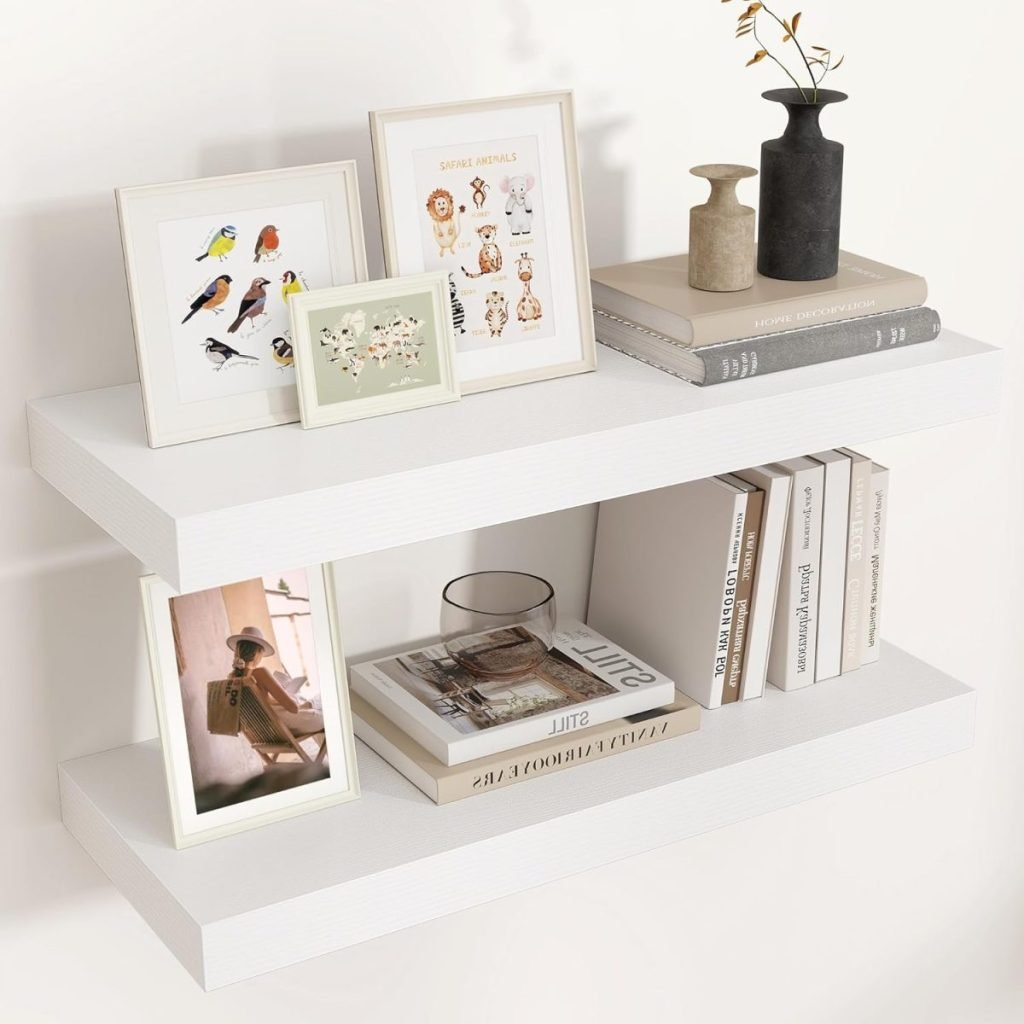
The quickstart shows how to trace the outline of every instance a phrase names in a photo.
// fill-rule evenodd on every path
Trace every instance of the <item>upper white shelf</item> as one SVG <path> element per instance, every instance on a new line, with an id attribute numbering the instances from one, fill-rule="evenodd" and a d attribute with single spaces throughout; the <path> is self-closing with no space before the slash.
<path id="1" fill-rule="evenodd" d="M 463 402 L 308 431 L 295 424 L 156 450 L 147 448 L 139 386 L 129 385 L 32 401 L 28 410 L 33 468 L 150 568 L 183 592 L 292 567 L 312 564 L 563 509 L 821 449 L 867 441 L 987 414 L 995 410 L 1002 357 L 998 349 L 946 331 L 931 343 L 706 389 L 696 388 L 604 347 L 595 373 L 466 397 Z"/>

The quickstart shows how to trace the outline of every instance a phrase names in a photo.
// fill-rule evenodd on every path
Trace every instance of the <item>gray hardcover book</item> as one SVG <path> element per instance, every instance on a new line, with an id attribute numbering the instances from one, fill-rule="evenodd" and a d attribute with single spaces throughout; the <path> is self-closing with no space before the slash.
<path id="1" fill-rule="evenodd" d="M 910 308 L 893 312 L 696 348 L 684 346 L 646 329 L 599 312 L 595 318 L 598 340 L 602 343 L 698 385 L 711 385 L 925 342 L 934 339 L 941 331 L 941 321 L 937 312 L 929 308 Z"/>
<path id="2" fill-rule="evenodd" d="M 932 340 L 941 332 L 941 321 L 937 312 L 927 306 L 798 330 L 779 335 L 726 343 L 695 350 L 705 367 L 705 385 L 714 384 L 901 347 Z"/>

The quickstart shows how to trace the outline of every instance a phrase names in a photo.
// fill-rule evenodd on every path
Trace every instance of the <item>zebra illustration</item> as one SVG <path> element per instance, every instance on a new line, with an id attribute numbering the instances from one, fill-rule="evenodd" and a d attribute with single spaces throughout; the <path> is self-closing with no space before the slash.
<path id="1" fill-rule="evenodd" d="M 457 288 L 453 274 L 449 272 L 449 286 L 451 305 L 453 323 L 457 332 L 461 334 L 466 332 L 464 327 L 465 315 L 465 309 L 463 304 L 459 299 L 457 295 Z"/>

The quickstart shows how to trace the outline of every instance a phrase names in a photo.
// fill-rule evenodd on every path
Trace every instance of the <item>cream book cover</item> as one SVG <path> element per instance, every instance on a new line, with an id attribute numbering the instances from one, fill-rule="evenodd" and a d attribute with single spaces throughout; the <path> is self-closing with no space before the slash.
<path id="1" fill-rule="evenodd" d="M 787 282 L 756 275 L 753 287 L 742 292 L 720 293 L 696 290 L 688 286 L 688 256 L 684 254 L 591 270 L 592 297 L 595 308 L 687 345 L 700 346 L 782 332 L 804 327 L 924 305 L 928 287 L 923 277 L 843 251 L 837 277 L 819 281 Z"/>
<path id="2" fill-rule="evenodd" d="M 700 726 L 700 707 L 681 694 L 670 705 L 591 727 L 561 738 L 546 740 L 455 766 L 445 766 L 370 704 L 353 693 L 352 706 L 355 734 L 365 743 L 437 804 L 444 804 L 505 787 L 697 731 Z"/>
<path id="3" fill-rule="evenodd" d="M 867 561 L 865 548 L 869 495 L 873 463 L 871 459 L 850 449 L 838 449 L 851 458 L 851 480 L 848 524 L 846 577 L 844 601 L 842 664 L 841 669 L 844 674 L 858 669 L 861 665 L 865 616 L 864 606 L 867 587 Z"/>
<path id="4" fill-rule="evenodd" d="M 813 684 L 815 676 L 824 468 L 821 464 L 808 457 L 799 457 L 774 465 L 792 477 L 789 519 L 784 549 L 779 593 L 767 679 L 780 690 L 794 690 Z"/>
<path id="5" fill-rule="evenodd" d="M 824 465 L 824 487 L 816 662 L 815 677 L 818 682 L 841 674 L 844 623 L 844 612 L 851 471 L 852 462 L 848 454 L 834 450 L 815 454 L 811 457 Z"/>
<path id="6" fill-rule="evenodd" d="M 716 477 L 601 502 L 587 622 L 675 680 L 676 688 L 708 709 L 721 706 L 725 674 L 746 493 Z"/>
<path id="7" fill-rule="evenodd" d="M 873 462 L 868 503 L 868 515 L 866 548 L 866 590 L 863 604 L 866 623 L 862 638 L 861 664 L 869 664 L 879 660 L 881 636 L 881 612 L 882 590 L 885 554 L 885 541 L 890 471 L 886 468 Z"/>

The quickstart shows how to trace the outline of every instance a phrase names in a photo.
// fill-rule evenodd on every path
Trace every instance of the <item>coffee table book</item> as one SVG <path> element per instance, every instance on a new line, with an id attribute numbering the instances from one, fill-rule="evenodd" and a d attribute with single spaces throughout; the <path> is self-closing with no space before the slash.
<path id="1" fill-rule="evenodd" d="M 591 270 L 592 300 L 595 308 L 686 345 L 697 347 L 924 305 L 928 287 L 923 277 L 846 252 L 841 252 L 838 275 L 830 279 L 807 282 L 780 281 L 756 275 L 753 287 L 741 292 L 725 293 L 707 292 L 689 287 L 687 254 L 684 254 Z"/>
<path id="2" fill-rule="evenodd" d="M 616 644 L 577 620 L 563 620 L 556 627 L 553 647 L 547 658 L 529 673 L 509 679 L 489 679 L 471 674 L 455 662 L 441 643 L 350 667 L 350 689 L 383 714 L 445 765 L 452 766 L 670 704 L 676 698 L 675 683 Z M 536 643 L 531 634 L 520 626 L 485 633 L 496 646 L 510 651 L 515 642 Z"/>
<path id="3" fill-rule="evenodd" d="M 700 707 L 682 694 L 670 705 L 584 729 L 558 738 L 554 738 L 454 766 L 445 766 L 360 696 L 352 694 L 352 707 L 355 732 L 360 739 L 437 804 L 445 804 L 505 787 L 697 731 L 700 727 Z"/>

